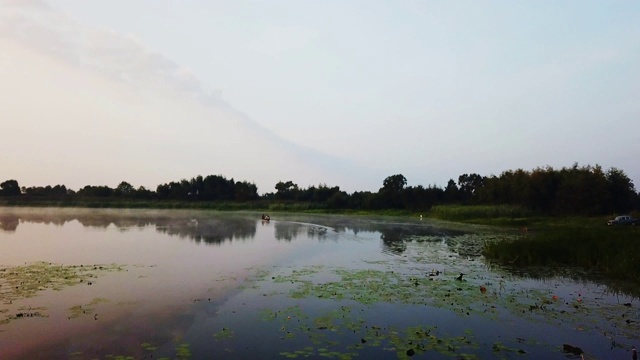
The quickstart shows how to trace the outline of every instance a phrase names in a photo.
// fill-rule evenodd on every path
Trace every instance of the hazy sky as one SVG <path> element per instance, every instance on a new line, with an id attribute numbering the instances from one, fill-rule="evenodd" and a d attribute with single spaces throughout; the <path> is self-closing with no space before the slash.
<path id="1" fill-rule="evenodd" d="M 14 178 L 26 186 L 62 183 L 75 189 L 88 184 L 116 186 L 121 180 L 154 188 L 160 183 L 212 173 L 257 183 L 260 193 L 272 191 L 277 180 L 291 180 L 303 187 L 324 183 L 347 190 L 377 190 L 386 176 L 403 173 L 411 185 L 446 185 L 446 181 L 463 173 L 500 174 L 503 170 L 551 165 L 558 168 L 576 163 L 622 168 L 639 186 L 640 182 L 640 1 L 338 1 L 44 0 L 0 1 L 0 178 Z"/>

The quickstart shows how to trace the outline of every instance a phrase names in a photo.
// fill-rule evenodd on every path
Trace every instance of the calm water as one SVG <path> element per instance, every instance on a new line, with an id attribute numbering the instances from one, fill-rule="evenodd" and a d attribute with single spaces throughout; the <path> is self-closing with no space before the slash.
<path id="1" fill-rule="evenodd" d="M 448 228 L 417 219 L 272 214 L 271 222 L 260 221 L 260 214 L 186 211 L 35 209 L 0 208 L 0 359 L 105 359 L 121 357 L 187 359 L 350 358 L 509 359 L 566 359 L 563 343 L 582 348 L 589 359 L 631 359 L 630 348 L 639 345 L 640 313 L 637 300 L 612 292 L 605 286 L 590 280 L 571 280 L 571 269 L 558 269 L 538 279 L 488 264 L 478 253 L 483 243 L 507 235 L 476 228 Z"/>

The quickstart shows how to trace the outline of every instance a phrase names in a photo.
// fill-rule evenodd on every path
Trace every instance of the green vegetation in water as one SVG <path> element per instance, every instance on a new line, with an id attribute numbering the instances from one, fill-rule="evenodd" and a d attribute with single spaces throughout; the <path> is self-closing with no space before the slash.
<path id="1" fill-rule="evenodd" d="M 628 294 L 639 297 L 640 273 L 640 231 L 639 227 L 616 227 L 606 226 L 607 217 L 536 217 L 528 210 L 515 206 L 464 205 L 466 206 L 445 205 L 434 206 L 429 215 L 439 219 L 469 223 L 499 226 L 517 231 L 519 236 L 502 239 L 503 241 L 488 241 L 484 244 L 482 254 L 490 260 L 509 266 L 529 267 L 548 266 L 565 266 L 581 268 L 586 271 L 594 271 L 613 281 L 622 280 L 629 284 L 611 284 L 615 287 Z"/>
<path id="2" fill-rule="evenodd" d="M 398 359 L 406 359 L 412 356 L 430 352 L 437 352 L 449 355 L 464 354 L 459 352 L 475 349 L 478 345 L 471 335 L 467 334 L 459 337 L 442 335 L 436 326 L 411 326 L 401 330 L 392 327 L 367 323 L 362 317 L 361 309 L 345 306 L 325 312 L 318 316 L 312 316 L 302 311 L 301 306 L 293 306 L 277 311 L 263 310 L 261 316 L 264 321 L 277 321 L 281 335 L 280 340 L 294 340 L 298 344 L 298 339 L 307 340 L 310 345 L 304 346 L 300 344 L 299 348 L 281 352 L 280 355 L 290 358 L 319 356 L 328 358 L 351 359 L 358 357 L 360 352 L 367 348 L 374 348 L 396 353 Z"/>
<path id="3" fill-rule="evenodd" d="M 231 330 L 227 328 L 222 328 L 220 331 L 216 332 L 213 336 L 216 340 L 227 339 L 233 337 L 234 332 Z"/>
<path id="4" fill-rule="evenodd" d="M 176 348 L 176 359 L 179 360 L 185 360 L 190 358 L 191 357 L 191 353 L 189 344 L 185 343 L 180 343 Z"/>
<path id="5" fill-rule="evenodd" d="M 452 221 L 462 221 L 471 223 L 475 223 L 495 225 L 525 225 L 532 218 L 533 214 L 530 210 L 520 206 L 502 205 L 437 205 L 432 207 L 427 216 L 437 219 Z"/>
<path id="6" fill-rule="evenodd" d="M 527 235 L 514 240 L 493 242 L 487 243 L 483 253 L 488 259 L 513 266 L 529 267 L 534 266 L 571 266 L 599 272 L 610 279 L 629 281 L 637 287 L 640 283 L 640 229 L 634 227 L 622 228 L 614 228 L 603 225 L 597 226 L 554 225 L 539 228 Z M 637 297 L 640 293 L 637 291 L 631 294 Z"/>
<path id="7" fill-rule="evenodd" d="M 144 351 L 149 352 L 142 357 L 131 355 L 118 355 L 110 354 L 105 356 L 106 359 L 111 360 L 135 360 L 139 359 L 156 358 L 153 356 L 158 347 L 153 344 L 148 342 L 145 342 L 139 345 Z M 178 339 L 174 341 L 175 347 L 174 349 L 175 353 L 175 357 L 172 358 L 168 357 L 159 357 L 158 360 L 186 360 L 191 359 L 192 355 L 189 344 Z"/>
<path id="8" fill-rule="evenodd" d="M 110 300 L 103 298 L 95 298 L 87 304 L 81 305 L 76 305 L 70 308 L 69 307 L 70 315 L 68 318 L 69 319 L 77 318 L 83 315 L 92 315 L 96 318 L 98 317 L 94 312 L 94 306 L 103 303 L 108 303 Z"/>
<path id="9" fill-rule="evenodd" d="M 615 338 L 618 346 L 626 346 L 624 339 L 633 339 L 636 333 L 634 325 L 638 314 L 631 304 L 606 304 L 597 299 L 602 295 L 592 291 L 588 296 L 576 294 L 557 294 L 553 287 L 543 288 L 522 284 L 518 278 L 512 278 L 499 270 L 487 271 L 485 263 L 479 260 L 444 257 L 437 253 L 438 246 L 424 246 L 429 242 L 445 241 L 476 256 L 484 243 L 517 242 L 523 235 L 479 235 L 468 234 L 448 239 L 433 237 L 411 239 L 403 257 L 363 263 L 366 268 L 351 268 L 316 266 L 300 268 L 281 268 L 270 274 L 261 269 L 253 279 L 256 283 L 245 288 L 255 289 L 265 296 L 285 296 L 299 305 L 274 310 L 264 309 L 259 315 L 264 321 L 277 321 L 282 340 L 295 340 L 296 348 L 280 353 L 288 358 L 325 356 L 333 358 L 354 358 L 363 349 L 369 347 L 396 351 L 398 358 L 406 358 L 422 352 L 436 352 L 462 359 L 476 359 L 477 342 L 471 332 L 456 336 L 437 334 L 437 328 L 393 328 L 385 324 L 373 324 L 366 322 L 367 314 L 381 304 L 439 308 L 463 318 L 475 316 L 498 322 L 514 317 L 531 322 L 591 331 Z M 496 358 L 510 358 L 527 354 L 525 346 L 553 347 L 560 344 L 541 344 L 534 341 L 514 338 L 506 343 L 495 343 L 490 347 Z M 309 302 L 332 304 L 333 309 L 310 315 L 303 313 Z M 357 336 L 357 340 L 346 343 L 329 334 Z M 426 333 L 436 337 L 434 342 L 413 338 Z M 311 343 L 299 345 L 305 339 L 309 339 Z M 458 280 L 461 271 L 465 275 Z"/>
<path id="10" fill-rule="evenodd" d="M 144 350 L 152 352 L 156 350 L 157 348 L 157 347 L 150 343 L 146 342 L 144 343 L 142 343 L 141 346 Z"/>
<path id="11" fill-rule="evenodd" d="M 328 311 L 321 315 L 313 317 L 302 311 L 299 305 L 276 311 L 263 310 L 262 319 L 266 321 L 276 321 L 282 335 L 281 340 L 295 340 L 296 348 L 279 353 L 286 358 L 310 357 L 322 357 L 340 359 L 356 359 L 364 349 L 372 348 L 395 353 L 398 359 L 408 359 L 414 356 L 435 352 L 460 359 L 480 359 L 471 352 L 481 347 L 470 330 L 459 336 L 447 335 L 440 331 L 437 326 L 411 326 L 401 329 L 380 324 L 372 324 L 365 321 L 362 316 L 363 309 L 342 306 L 338 309 Z M 501 346 L 494 348 L 494 352 L 501 352 L 505 357 L 509 354 L 526 354 L 522 348 Z M 310 346 L 301 345 L 297 339 L 307 339 Z"/>
<path id="12" fill-rule="evenodd" d="M 7 302 L 35 296 L 40 291 L 48 289 L 61 290 L 65 287 L 81 284 L 92 285 L 99 274 L 114 271 L 123 271 L 123 266 L 113 264 L 107 265 L 102 264 L 96 265 L 59 265 L 46 262 L 38 262 L 33 264 L 23 266 L 5 267 L 0 267 L 0 301 Z"/>
<path id="13" fill-rule="evenodd" d="M 123 271 L 123 266 L 113 264 L 107 265 L 102 264 L 92 265 L 59 265 L 46 262 L 38 262 L 33 264 L 21 266 L 0 267 L 0 304 L 9 305 L 20 300 L 37 296 L 38 292 L 49 289 L 58 291 L 68 286 L 81 285 L 92 285 L 100 274 L 113 271 Z M 44 317 L 49 316 L 43 311 L 47 308 L 29 308 L 21 308 L 15 313 L 11 313 L 5 308 L 0 308 L 0 314 L 4 314 L 4 319 L 0 319 L 0 324 L 8 322 L 12 320 L 29 317 Z M 71 308 L 71 317 L 77 317 L 84 310 L 82 306 Z M 105 299 L 97 299 L 99 303 Z M 96 305 L 93 301 L 90 305 Z"/>

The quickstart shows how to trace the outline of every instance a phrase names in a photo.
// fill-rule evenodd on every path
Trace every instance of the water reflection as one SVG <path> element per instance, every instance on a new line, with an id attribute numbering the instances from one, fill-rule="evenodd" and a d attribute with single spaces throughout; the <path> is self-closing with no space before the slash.
<path id="1" fill-rule="evenodd" d="M 563 279 L 580 284 L 585 287 L 591 287 L 595 284 L 602 288 L 602 294 L 607 295 L 630 297 L 634 299 L 640 299 L 640 290 L 637 285 L 629 281 L 615 280 L 608 278 L 601 273 L 593 269 L 585 269 L 573 266 L 530 266 L 526 267 L 510 266 L 500 264 L 494 266 L 490 264 L 490 268 L 499 269 L 503 269 L 513 276 L 545 282 L 559 279 Z"/>
<path id="2" fill-rule="evenodd" d="M 0 215 L 0 230 L 8 232 L 14 232 L 16 231 L 19 224 L 19 217 L 11 214 L 5 214 L 7 215 L 2 214 L 4 215 Z"/>
<path id="3" fill-rule="evenodd" d="M 0 237 L 5 263 L 18 264 L 34 259 L 66 264 L 122 263 L 127 271 L 101 275 L 91 286 L 76 283 L 60 292 L 50 291 L 18 304 L 3 304 L 4 317 L 24 311 L 21 306 L 43 306 L 51 317 L 34 319 L 12 318 L 5 331 L 0 328 L 0 344 L 20 344 L 13 351 L 39 355 L 7 358 L 69 358 L 68 354 L 82 352 L 86 358 L 106 358 L 106 354 L 126 354 L 139 359 L 151 354 L 139 344 L 148 343 L 158 347 L 153 357 L 175 358 L 176 337 L 190 344 L 195 358 L 251 358 L 251 352 L 258 358 L 280 358 L 283 350 L 291 351 L 282 341 L 282 324 L 267 321 L 258 312 L 265 309 L 294 311 L 288 306 L 300 302 L 308 315 L 292 313 L 294 319 L 316 326 L 315 319 L 328 319 L 325 310 L 333 306 L 341 317 L 336 325 L 358 325 L 353 339 L 359 344 L 369 333 L 361 325 L 381 324 L 403 328 L 421 323 L 439 326 L 455 335 L 466 335 L 470 327 L 489 345 L 489 354 L 479 350 L 480 358 L 491 357 L 492 335 L 506 339 L 516 330 L 524 337 L 542 341 L 558 319 L 571 319 L 573 312 L 593 323 L 601 321 L 601 327 L 569 335 L 578 346 L 594 339 L 589 334 L 612 330 L 607 319 L 640 320 L 636 314 L 636 303 L 626 298 L 613 305 L 605 297 L 608 290 L 588 281 L 576 283 L 559 277 L 557 271 L 547 268 L 540 272 L 518 268 L 508 270 L 521 275 L 511 277 L 500 267 L 493 268 L 478 258 L 483 241 L 479 235 L 440 228 L 427 222 L 373 217 L 277 214 L 268 222 L 261 221 L 259 213 L 241 212 L 124 210 L 26 209 L 0 208 L 1 231 L 18 233 Z M 338 287 L 332 290 L 361 297 L 406 290 L 410 300 L 432 301 L 431 305 L 414 307 L 405 299 L 392 295 L 394 300 L 354 309 L 359 319 L 349 320 L 348 308 L 354 306 L 355 297 L 345 302 L 306 294 L 308 298 L 294 300 L 286 295 L 294 281 L 307 290 L 307 275 L 318 272 L 314 279 L 332 279 L 337 275 L 363 287 Z M 545 304 L 558 310 L 547 314 L 538 306 L 542 298 L 553 301 L 551 295 L 557 295 L 562 301 Z M 507 325 L 482 317 L 487 312 L 500 311 L 507 321 Z M 363 358 L 397 358 L 394 353 L 384 357 L 374 348 L 362 351 Z M 213 338 L 224 327 L 235 331 L 235 339 L 218 340 Z M 67 317 L 69 309 L 78 305 L 87 310 L 87 315 L 72 319 Z M 632 338 L 633 324 L 621 322 L 620 338 Z M 549 326 L 537 333 L 524 331 L 540 324 L 540 319 Z M 225 353 L 224 343 L 239 351 L 237 355 Z M 233 242 L 233 246 L 194 246 L 199 243 L 220 245 Z M 27 343 L 26 333 L 38 340 L 35 345 Z M 12 354 L 11 349 L 0 347 L 0 358 L 6 353 Z M 287 323 L 286 317 L 274 317 L 273 321 Z M 550 358 L 549 352 L 539 356 L 527 355 L 533 358 Z M 525 346 L 513 339 L 507 346 Z M 453 278 L 462 272 L 466 274 L 463 281 Z M 314 334 L 330 333 L 317 327 Z M 385 287 L 377 287 L 378 280 L 384 280 Z M 584 276 L 593 280 L 593 275 L 585 271 Z M 96 299 L 110 300 L 93 305 Z M 486 294 L 478 286 L 490 288 Z M 554 342 L 540 346 L 558 346 Z M 575 294 L 582 294 L 578 304 Z"/>
<path id="4" fill-rule="evenodd" d="M 244 241 L 253 239 L 256 234 L 256 228 L 257 222 L 249 218 L 237 218 L 233 217 L 224 219 L 215 218 L 205 219 L 203 218 L 199 219 L 192 218 L 186 221 L 173 221 L 168 223 L 156 224 L 156 231 L 189 239 L 197 243 L 216 244 L 221 244 L 227 241 L 240 240 Z"/>
<path id="5" fill-rule="evenodd" d="M 170 211 L 128 210 L 93 210 L 71 209 L 2 209 L 2 215 L 0 215 L 0 224 L 2 231 L 15 232 L 21 222 L 60 226 L 76 221 L 83 226 L 95 229 L 106 229 L 113 225 L 121 231 L 127 231 L 135 228 L 154 227 L 158 232 L 191 240 L 198 243 L 219 244 L 236 239 L 243 240 L 253 239 L 256 234 L 256 220 L 250 216 L 240 216 L 226 215 L 221 218 L 220 214 L 201 212 Z"/>
<path id="6" fill-rule="evenodd" d="M 273 227 L 275 238 L 280 241 L 290 242 L 302 236 L 323 241 L 332 235 L 350 233 L 357 235 L 361 233 L 379 233 L 384 252 L 401 255 L 406 249 L 406 242 L 413 237 L 439 236 L 443 237 L 461 235 L 461 231 L 447 230 L 422 223 L 411 224 L 395 222 L 385 219 L 377 219 L 349 216 L 340 216 L 285 214 L 276 216 L 270 221 L 261 220 L 259 214 L 241 212 L 235 213 L 226 213 L 199 211 L 152 210 L 70 209 L 53 208 L 49 209 L 39 209 L 5 208 L 0 211 L 0 230 L 14 233 L 21 222 L 61 226 L 67 223 L 76 221 L 83 226 L 95 229 L 106 229 L 113 225 L 121 231 L 127 231 L 134 228 L 153 227 L 161 233 L 188 239 L 197 243 L 214 244 L 221 244 L 228 241 L 237 240 L 247 241 L 255 238 L 258 224 L 263 227 Z"/>

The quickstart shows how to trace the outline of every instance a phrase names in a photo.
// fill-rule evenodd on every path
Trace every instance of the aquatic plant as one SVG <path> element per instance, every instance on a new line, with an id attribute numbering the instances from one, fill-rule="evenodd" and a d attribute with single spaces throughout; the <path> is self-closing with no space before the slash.
<path id="1" fill-rule="evenodd" d="M 550 227 L 539 229 L 528 236 L 505 241 L 487 242 L 483 253 L 487 258 L 500 263 L 523 267 L 538 266 L 573 266 L 597 271 L 612 279 L 624 280 L 640 284 L 640 240 L 640 229 L 630 228 L 611 228 L 603 226 L 597 227 L 573 226 L 568 225 Z"/>

